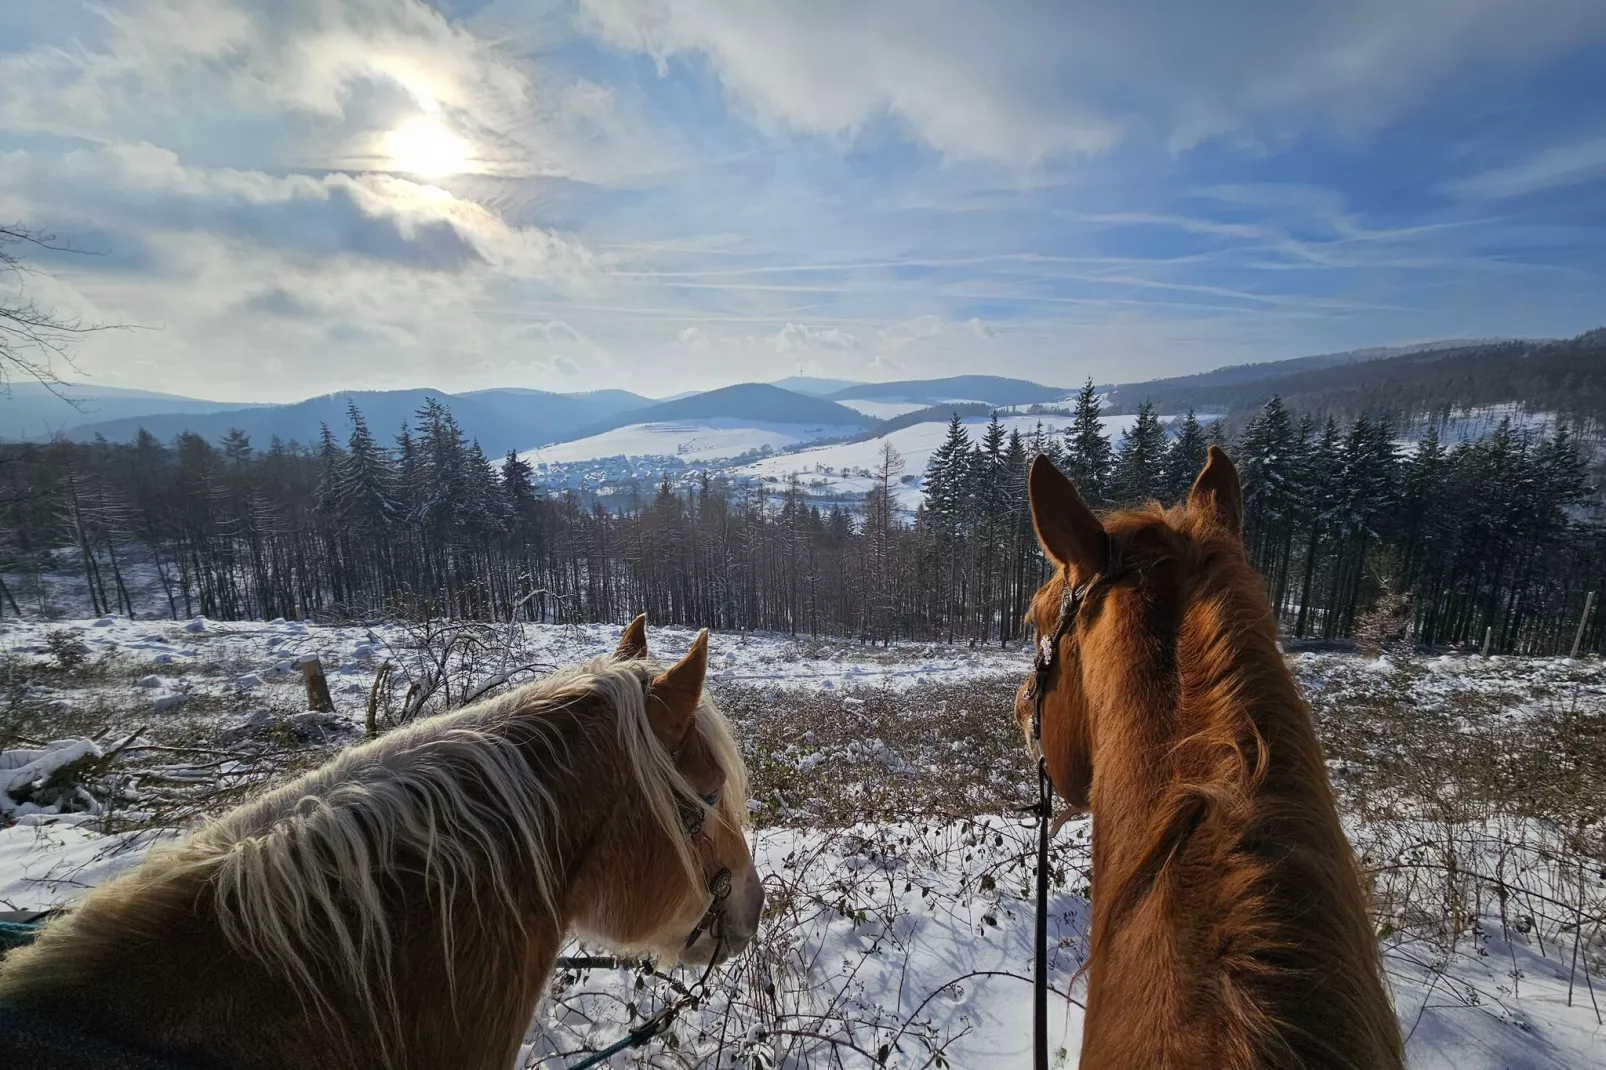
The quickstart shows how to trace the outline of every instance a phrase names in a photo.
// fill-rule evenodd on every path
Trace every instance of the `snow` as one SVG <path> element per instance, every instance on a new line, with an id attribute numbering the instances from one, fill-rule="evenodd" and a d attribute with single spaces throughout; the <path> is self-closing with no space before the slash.
<path id="1" fill-rule="evenodd" d="M 937 402 L 901 400 L 841 400 L 839 403 L 873 418 L 887 420 L 936 405 L 958 405 L 985 404 L 971 399 L 947 398 Z"/>
<path id="2" fill-rule="evenodd" d="M 998 784 L 998 815 L 827 827 L 775 796 L 755 800 L 754 852 L 772 907 L 756 948 L 716 976 L 713 995 L 675 1027 L 683 1056 L 693 1064 L 724 1033 L 726 1058 L 789 1049 L 791 1067 L 838 1065 L 830 1042 L 764 1034 L 756 1028 L 759 963 L 773 964 L 777 1005 L 798 1016 L 817 1015 L 815 1033 L 874 1047 L 898 1037 L 887 1066 L 922 1066 L 937 1049 L 954 1067 L 1029 1066 L 1032 827 L 1002 811 L 1027 785 Z M 307 714 L 295 661 L 317 655 L 363 693 L 384 661 L 396 663 L 409 635 L 401 624 L 324 625 L 213 621 L 204 633 L 188 634 L 183 623 L 116 619 L 97 629 L 117 681 L 77 689 L 40 680 L 34 696 L 136 720 L 149 708 L 150 692 L 129 686 L 162 657 L 183 656 L 186 706 L 170 713 L 225 742 L 242 733 L 275 737 L 284 729 L 326 744 L 357 738 L 366 697 L 337 698 L 339 714 Z M 1430 1070 L 1606 1065 L 1606 1039 L 1565 936 L 1561 946 L 1503 926 L 1494 902 L 1484 902 L 1477 932 L 1449 951 L 1397 936 L 1384 941 L 1386 970 L 1412 1067 Z M 862 736 L 828 748 L 796 732 L 798 745 L 770 758 L 801 783 L 850 768 L 902 784 L 941 774 L 926 755 L 875 736 L 870 713 L 890 696 L 913 711 L 935 695 L 922 685 L 1021 679 L 1030 651 L 899 642 L 887 648 L 768 634 L 718 633 L 712 637 L 710 688 L 763 690 L 766 716 L 784 717 L 805 696 L 824 696 Z M 1404 687 L 1421 709 L 1452 709 L 1459 696 L 1482 696 L 1520 723 L 1555 695 L 1593 717 L 1606 713 L 1606 665 L 1595 659 L 1429 656 L 1394 651 L 1382 659 L 1314 651 L 1290 655 L 1287 662 L 1315 703 L 1364 705 Z M 124 812 L 115 832 L 94 814 L 23 813 L 0 833 L 0 907 L 36 909 L 67 902 L 126 868 L 172 831 Z M 579 1050 L 611 1043 L 628 1028 L 627 1001 L 647 1013 L 669 994 L 666 980 L 621 968 L 576 973 L 539 1012 L 518 1065 L 558 1070 Z M 1051 897 L 1051 983 L 1081 1000 L 1085 983 L 1072 981 L 1086 949 L 1088 822 L 1079 818 L 1061 828 L 1053 849 L 1066 880 Z M 1446 829 L 1404 815 L 1363 831 L 1407 843 L 1449 837 L 1470 845 L 1519 844 L 1541 859 L 1568 830 L 1488 816 Z M 518 627 L 527 659 L 555 668 L 612 650 L 620 625 Z M 99 746 L 82 738 L 0 752 L 0 786 L 33 782 Z M 50 629 L 95 623 L 0 620 L 0 647 L 22 671 L 48 660 L 42 638 Z M 1055 995 L 1050 1001 L 1051 1043 L 1073 1067 L 1083 1022 L 1079 1006 Z M 1598 896 L 1606 877 L 1575 871 L 1565 878 L 1533 871 L 1535 893 L 1570 902 L 1581 880 Z M 689 648 L 694 630 L 654 627 L 649 631 L 655 657 L 671 660 Z M 843 1067 L 870 1067 L 874 1061 L 837 1047 Z M 1468 867 L 1500 864 L 1469 846 Z"/>
<path id="3" fill-rule="evenodd" d="M 8 815 L 39 812 L 41 808 L 31 803 L 20 803 L 12 796 L 21 789 L 40 786 L 59 769 L 85 757 L 100 757 L 102 750 L 91 740 L 63 740 L 53 742 L 42 748 L 16 748 L 0 752 L 0 814 Z"/>
<path id="4" fill-rule="evenodd" d="M 769 483 L 784 483 L 793 473 L 800 475 L 805 489 L 819 495 L 838 496 L 844 500 L 858 498 L 870 490 L 874 482 L 869 473 L 875 471 L 884 444 L 889 443 L 904 457 L 903 475 L 916 477 L 913 482 L 900 484 L 897 495 L 900 508 L 913 511 L 924 498 L 919 484 L 931 457 L 948 435 L 949 419 L 921 422 L 883 435 L 852 442 L 820 446 L 766 458 L 731 470 L 733 475 L 750 477 Z M 1000 422 L 1006 433 L 1017 430 L 1029 439 L 1041 424 L 1045 434 L 1061 434 L 1072 422 L 1071 417 L 1052 415 L 1000 415 Z M 1118 444 L 1136 418 L 1135 414 L 1100 417 L 1103 432 Z M 983 434 L 991 418 L 976 416 L 962 420 L 973 444 Z M 1179 417 L 1160 416 L 1162 424 Z"/>
<path id="5" fill-rule="evenodd" d="M 756 423 L 736 418 L 711 418 L 695 422 L 633 424 L 588 437 L 528 451 L 520 455 L 532 465 L 574 463 L 618 456 L 674 456 L 690 461 L 715 461 L 765 449 L 780 450 L 811 441 L 854 434 L 859 427 L 785 423 Z"/>

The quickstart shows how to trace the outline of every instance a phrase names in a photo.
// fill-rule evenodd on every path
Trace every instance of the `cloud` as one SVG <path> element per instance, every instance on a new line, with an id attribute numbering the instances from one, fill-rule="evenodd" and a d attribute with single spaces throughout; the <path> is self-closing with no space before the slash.
<path id="1" fill-rule="evenodd" d="M 1200 4 L 1187 0 L 1123 6 L 1098 0 L 1016 0 L 991 5 L 962 0 L 820 0 L 807 4 L 754 0 L 580 0 L 592 33 L 613 46 L 652 56 L 666 74 L 672 59 L 691 57 L 708 62 L 734 101 L 758 122 L 817 135 L 854 135 L 888 117 L 899 123 L 917 140 L 948 156 L 1029 167 L 1058 156 L 1100 154 L 1123 140 L 1143 136 L 1176 152 L 1213 138 L 1276 145 L 1320 122 L 1345 131 L 1373 127 L 1413 107 L 1423 92 L 1447 79 L 1524 66 L 1606 32 L 1606 6 L 1591 0 L 1357 0 L 1326 4 Z"/>
<path id="2" fill-rule="evenodd" d="M 915 318 L 891 324 L 881 329 L 880 334 L 883 343 L 895 349 L 899 349 L 935 338 L 945 333 L 948 328 L 947 324 L 939 315 L 927 314 Z"/>
<path id="3" fill-rule="evenodd" d="M 1606 174 L 1606 136 L 1548 148 L 1519 164 L 1484 172 L 1448 186 L 1452 193 L 1470 199 L 1497 199 L 1522 196 L 1559 187 L 1582 183 Z"/>
<path id="4" fill-rule="evenodd" d="M 565 376 L 575 376 L 580 374 L 581 368 L 575 361 L 568 357 L 560 354 L 555 354 L 546 360 L 533 362 L 530 366 L 535 370 L 559 374 Z"/>
<path id="5" fill-rule="evenodd" d="M 590 252 L 576 240 L 534 227 L 512 227 L 482 206 L 438 188 L 387 175 L 272 175 L 257 171 L 200 168 L 184 164 L 174 152 L 144 142 L 72 150 L 56 161 L 21 152 L 0 155 L 0 185 L 7 186 L 25 218 L 86 223 L 129 235 L 159 231 L 214 234 L 257 247 L 281 249 L 315 257 L 347 255 L 406 263 L 433 270 L 451 270 L 482 263 L 516 274 L 576 282 L 595 269 Z"/>
<path id="6" fill-rule="evenodd" d="M 865 366 L 873 372 L 901 372 L 905 371 L 905 365 L 885 354 L 876 354 Z"/>
<path id="7" fill-rule="evenodd" d="M 965 322 L 965 326 L 978 338 L 990 339 L 996 336 L 990 324 L 978 317 L 972 317 Z"/>
<path id="8" fill-rule="evenodd" d="M 575 343 L 585 341 L 585 337 L 568 324 L 560 320 L 540 321 L 524 325 L 517 330 L 526 341 L 531 339 L 555 343 Z"/>
<path id="9" fill-rule="evenodd" d="M 860 347 L 860 340 L 854 335 L 838 328 L 817 328 L 789 322 L 774 335 L 765 340 L 774 348 L 784 354 L 796 354 L 819 350 L 852 350 Z"/>
<path id="10" fill-rule="evenodd" d="M 708 335 L 700 328 L 693 326 L 682 329 L 673 344 L 682 348 L 696 350 L 707 349 L 711 344 Z"/>
<path id="11" fill-rule="evenodd" d="M 299 319 L 310 319 L 319 316 L 322 311 L 319 306 L 301 295 L 292 293 L 281 286 L 272 286 L 241 301 L 237 307 L 240 311 L 261 313 L 271 316 Z"/>

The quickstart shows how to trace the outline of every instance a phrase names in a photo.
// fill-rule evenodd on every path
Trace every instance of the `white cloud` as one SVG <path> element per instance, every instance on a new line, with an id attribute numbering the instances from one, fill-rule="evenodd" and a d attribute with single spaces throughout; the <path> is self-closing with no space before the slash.
<path id="1" fill-rule="evenodd" d="M 662 66 L 678 55 L 705 57 L 735 100 L 759 121 L 814 134 L 852 134 L 887 115 L 904 124 L 916 138 L 946 155 L 1029 166 L 1059 155 L 1103 152 L 1124 137 L 1145 134 L 1177 151 L 1214 136 L 1276 145 L 1318 120 L 1346 130 L 1376 125 L 1415 105 L 1422 89 L 1448 77 L 1526 64 L 1606 31 L 1606 7 L 1595 0 L 1350 0 L 1326 4 L 1202 4 L 1186 0 L 1127 6 L 1098 0 L 879 0 L 813 0 L 580 0 L 593 32 L 613 45 L 654 56 Z"/>
<path id="2" fill-rule="evenodd" d="M 555 343 L 573 343 L 585 341 L 584 336 L 568 324 L 556 319 L 525 324 L 518 332 L 525 338 Z"/>
<path id="3" fill-rule="evenodd" d="M 978 317 L 972 317 L 965 322 L 965 326 L 978 338 L 989 339 L 995 337 L 995 332 L 990 324 Z"/>
<path id="4" fill-rule="evenodd" d="M 579 241 L 534 227 L 513 227 L 482 206 L 435 187 L 387 175 L 271 175 L 261 172 L 187 166 L 172 151 L 141 142 L 73 150 L 58 159 L 42 159 L 21 151 L 0 156 L 0 185 L 11 191 L 5 206 L 20 217 L 62 226 L 69 222 L 122 234 L 127 243 L 148 242 L 151 232 L 211 233 L 251 246 L 282 249 L 312 256 L 350 256 L 398 261 L 432 269 L 458 269 L 479 263 L 516 276 L 538 277 L 555 284 L 579 285 L 597 269 L 590 253 Z"/>
<path id="5" fill-rule="evenodd" d="M 933 314 L 927 314 L 912 319 L 895 323 L 883 328 L 880 332 L 883 342 L 894 349 L 898 349 L 936 338 L 946 332 L 948 325 L 941 317 Z"/>
<path id="6" fill-rule="evenodd" d="M 1519 164 L 1488 171 L 1454 184 L 1450 188 L 1453 193 L 1472 199 L 1495 199 L 1520 196 L 1586 181 L 1606 173 L 1606 136 L 1549 148 Z"/>
<path id="7" fill-rule="evenodd" d="M 774 335 L 766 340 L 773 348 L 784 354 L 792 355 L 818 350 L 850 350 L 860 348 L 860 340 L 854 335 L 838 328 L 817 328 L 806 325 L 789 322 Z"/>

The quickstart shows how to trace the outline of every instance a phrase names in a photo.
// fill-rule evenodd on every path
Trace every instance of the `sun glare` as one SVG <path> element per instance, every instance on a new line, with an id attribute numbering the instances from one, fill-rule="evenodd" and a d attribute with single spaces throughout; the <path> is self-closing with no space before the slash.
<path id="1" fill-rule="evenodd" d="M 412 121 L 391 132 L 386 139 L 385 150 L 391 158 L 394 169 L 427 178 L 434 178 L 469 171 L 469 143 L 435 120 L 420 118 Z"/>

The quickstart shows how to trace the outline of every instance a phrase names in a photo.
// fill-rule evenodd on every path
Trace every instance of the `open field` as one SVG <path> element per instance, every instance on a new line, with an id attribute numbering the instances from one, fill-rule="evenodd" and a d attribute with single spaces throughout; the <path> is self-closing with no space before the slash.
<path id="1" fill-rule="evenodd" d="M 724 970 L 715 996 L 680 1020 L 674 1044 L 648 1047 L 640 1066 L 1028 1066 L 1032 829 L 1013 811 L 1032 791 L 1031 768 L 1008 710 L 1025 651 L 906 645 L 883 648 L 773 636 L 714 636 L 710 688 L 735 725 L 753 775 L 753 837 L 769 898 L 766 926 L 748 952 Z M 1401 652 L 1377 659 L 1329 652 L 1288 657 L 1314 708 L 1352 840 L 1371 879 L 1377 925 L 1413 1067 L 1586 1067 L 1606 1063 L 1606 1034 L 1598 1009 L 1606 977 L 1606 666 L 1594 660 L 1440 657 Z M 150 843 L 363 737 L 371 706 L 375 729 L 407 714 L 409 688 L 423 714 L 611 649 L 619 629 L 429 624 L 328 627 L 290 622 L 181 624 L 113 619 L 0 624 L 0 903 L 22 908 L 62 903 L 135 860 Z M 522 1065 L 555 1069 L 616 1037 L 691 979 L 643 968 L 560 973 L 532 1029 Z M 1088 824 L 1071 821 L 1056 840 L 1053 978 L 1053 1041 L 1073 1066 L 1081 1023 L 1075 974 L 1085 949 Z M 297 662 L 316 653 L 328 671 L 337 714 L 308 714 Z M 654 654 L 668 660 L 687 648 L 692 632 L 653 628 Z M 94 746 L 51 749 L 51 740 L 90 740 Z"/>

